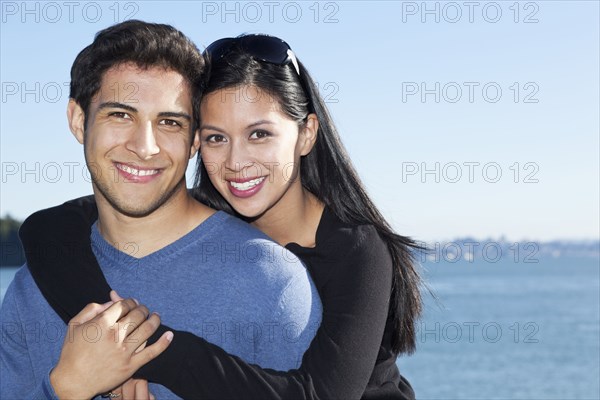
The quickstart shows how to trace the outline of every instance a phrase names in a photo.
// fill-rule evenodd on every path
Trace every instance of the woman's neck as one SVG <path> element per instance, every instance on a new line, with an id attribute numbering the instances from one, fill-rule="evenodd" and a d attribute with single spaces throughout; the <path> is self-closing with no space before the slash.
<path id="1" fill-rule="evenodd" d="M 281 199 L 279 204 L 251 223 L 256 227 L 265 233 L 278 243 L 283 246 L 293 242 L 305 247 L 314 247 L 316 243 L 316 232 L 323 212 L 324 206 L 313 194 L 299 185 L 299 189 L 295 191 L 297 193 L 287 193 L 286 199 Z"/>

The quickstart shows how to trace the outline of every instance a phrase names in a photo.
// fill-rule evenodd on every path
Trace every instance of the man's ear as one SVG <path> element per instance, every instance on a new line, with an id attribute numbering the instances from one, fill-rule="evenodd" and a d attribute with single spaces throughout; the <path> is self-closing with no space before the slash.
<path id="1" fill-rule="evenodd" d="M 302 131 L 300 140 L 303 140 L 301 147 L 301 156 L 304 156 L 310 153 L 317 139 L 317 135 L 319 124 L 316 114 L 312 113 L 307 116 L 307 119 L 303 131 Z"/>
<path id="2" fill-rule="evenodd" d="M 77 140 L 83 145 L 84 140 L 85 122 L 85 115 L 83 110 L 79 104 L 74 100 L 70 98 L 67 108 L 67 116 L 70 130 Z"/>
<path id="3" fill-rule="evenodd" d="M 193 139 L 190 150 L 190 154 L 189 159 L 191 159 L 196 155 L 200 148 L 200 137 L 199 130 L 196 130 L 194 134 Z"/>

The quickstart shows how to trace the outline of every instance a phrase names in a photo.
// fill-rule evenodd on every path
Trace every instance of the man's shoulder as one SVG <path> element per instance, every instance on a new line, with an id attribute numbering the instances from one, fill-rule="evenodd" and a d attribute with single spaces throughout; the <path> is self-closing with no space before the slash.
<path id="1" fill-rule="evenodd" d="M 267 235 L 253 226 L 223 211 L 219 211 L 211 216 L 207 221 L 215 220 L 217 222 L 220 229 L 215 230 L 215 232 L 223 241 L 245 241 L 259 238 L 262 239 L 270 239 Z"/>
<path id="2" fill-rule="evenodd" d="M 35 319 L 37 315 L 47 314 L 50 311 L 49 306 L 36 285 L 26 264 L 17 271 L 5 294 L 2 305 L 3 315 L 9 308 L 14 312 L 19 312 L 21 310 L 27 310 L 26 315 L 20 315 L 27 320 L 30 317 Z"/>
<path id="3" fill-rule="evenodd" d="M 211 229 L 209 239 L 204 241 L 204 247 L 211 245 L 219 251 L 222 257 L 230 256 L 243 262 L 259 266 L 291 266 L 304 268 L 302 262 L 290 251 L 276 242 L 264 233 L 251 225 L 222 211 L 214 215 L 216 224 L 215 229 Z"/>
<path id="4" fill-rule="evenodd" d="M 19 268 L 14 275 L 13 279 L 7 290 L 8 295 L 8 290 L 12 289 L 16 293 L 20 295 L 28 292 L 32 290 L 37 288 L 29 270 L 27 264 L 25 264 Z"/>

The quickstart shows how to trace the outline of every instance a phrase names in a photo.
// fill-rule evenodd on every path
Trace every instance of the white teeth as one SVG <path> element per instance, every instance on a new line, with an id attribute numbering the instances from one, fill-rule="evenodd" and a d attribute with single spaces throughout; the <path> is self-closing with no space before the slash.
<path id="1" fill-rule="evenodd" d="M 130 167 L 126 165 L 116 163 L 117 168 L 132 175 L 137 176 L 145 176 L 154 175 L 158 173 L 160 171 L 156 170 L 140 170 Z"/>
<path id="2" fill-rule="evenodd" d="M 229 182 L 235 189 L 245 191 L 250 189 L 261 183 L 265 178 L 266 177 L 259 177 L 261 178 L 254 179 L 246 182 L 240 183 L 231 181 Z"/>

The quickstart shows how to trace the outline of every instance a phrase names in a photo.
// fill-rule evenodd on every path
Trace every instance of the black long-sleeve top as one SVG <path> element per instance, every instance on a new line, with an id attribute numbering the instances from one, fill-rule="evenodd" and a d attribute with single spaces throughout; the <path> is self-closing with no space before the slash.
<path id="1" fill-rule="evenodd" d="M 414 393 L 410 385 L 400 374 L 396 365 L 396 354 L 391 350 L 392 326 L 388 316 L 392 277 L 392 262 L 386 246 L 372 226 L 350 226 L 343 223 L 326 206 L 317 230 L 315 248 L 305 248 L 291 242 L 286 247 L 304 261 L 314 281 L 323 305 L 322 323 L 297 369 L 284 372 L 266 369 L 248 363 L 199 337 L 187 332 L 174 330 L 162 325 L 149 341 L 156 341 L 167 329 L 175 332 L 174 339 L 165 352 L 138 371 L 135 376 L 164 385 L 181 397 L 189 399 L 238 398 L 332 399 L 377 398 L 414 399 Z M 97 209 L 92 195 L 68 202 L 59 206 L 34 213 L 23 224 L 20 231 L 29 269 L 44 297 L 66 323 L 87 304 L 93 302 L 102 303 L 108 301 L 110 289 L 91 250 L 90 229 L 97 216 Z"/>

